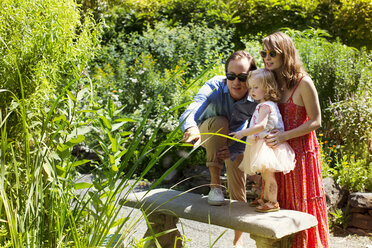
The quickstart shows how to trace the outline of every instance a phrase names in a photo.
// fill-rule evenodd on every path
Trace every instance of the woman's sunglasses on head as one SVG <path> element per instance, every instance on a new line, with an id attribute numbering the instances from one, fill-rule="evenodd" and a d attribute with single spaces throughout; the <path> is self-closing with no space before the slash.
<path id="1" fill-rule="evenodd" d="M 239 81 L 242 82 L 246 82 L 247 80 L 248 74 L 244 73 L 239 74 L 237 75 L 234 73 L 227 72 L 226 75 L 226 77 L 227 79 L 232 81 L 236 79 L 237 77 Z"/>
<path id="2" fill-rule="evenodd" d="M 264 51 L 260 51 L 260 54 L 262 58 L 266 58 L 267 54 L 268 55 L 273 58 L 276 57 L 277 53 L 275 50 L 270 50 L 272 51 L 266 50 L 262 50 Z"/>

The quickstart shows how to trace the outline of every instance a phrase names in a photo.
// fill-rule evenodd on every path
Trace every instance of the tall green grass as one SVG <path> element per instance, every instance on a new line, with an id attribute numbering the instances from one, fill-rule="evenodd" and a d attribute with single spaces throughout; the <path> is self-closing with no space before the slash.
<path id="1" fill-rule="evenodd" d="M 140 144 L 147 127 L 149 113 L 154 104 L 148 104 L 147 112 L 134 133 L 126 132 L 117 133 L 113 128 L 134 120 L 127 118 L 110 118 L 119 114 L 111 104 L 97 107 L 92 85 L 87 85 L 77 92 L 75 88 L 82 80 L 80 76 L 76 76 L 61 92 L 36 121 L 30 122 L 22 99 L 12 96 L 17 107 L 7 113 L 1 113 L 0 126 L 1 143 L 0 156 L 1 165 L 0 186 L 0 247 L 97 247 L 103 242 L 108 234 L 113 234 L 112 239 L 106 242 L 109 247 L 117 234 L 122 234 L 122 239 L 130 242 L 131 235 L 140 216 L 132 216 L 130 212 L 126 217 L 120 216 L 122 206 L 121 202 L 145 176 L 148 171 L 174 146 L 184 146 L 175 139 L 179 127 L 168 135 L 158 146 L 152 145 L 167 113 L 157 117 L 162 121 L 145 145 Z M 79 175 L 77 167 L 88 162 L 87 160 L 78 160 L 70 154 L 75 145 L 85 141 L 86 133 L 78 131 L 84 126 L 99 130 L 97 137 L 101 148 L 100 158 L 102 163 L 97 166 L 96 178 L 92 183 L 75 181 Z M 7 122 L 8 116 L 18 114 L 22 119 L 23 131 L 19 139 L 10 140 L 7 136 L 9 129 Z M 87 92 L 91 105 L 89 109 L 77 110 L 78 96 L 82 91 Z M 134 178 L 134 171 L 149 154 L 151 158 L 142 172 L 136 179 L 135 184 L 130 184 L 129 180 Z M 185 158 L 181 158 L 153 184 L 154 188 L 173 170 L 179 166 Z M 89 113 L 92 122 L 83 121 L 76 117 L 84 113 Z M 135 163 L 130 163 L 132 156 L 138 157 Z M 168 111 L 176 111 L 181 105 Z M 101 113 L 110 113 L 111 117 Z M 3 89 L 0 93 L 9 92 Z M 105 107 L 107 111 L 99 111 Z M 82 75 L 77 71 L 75 75 Z"/>

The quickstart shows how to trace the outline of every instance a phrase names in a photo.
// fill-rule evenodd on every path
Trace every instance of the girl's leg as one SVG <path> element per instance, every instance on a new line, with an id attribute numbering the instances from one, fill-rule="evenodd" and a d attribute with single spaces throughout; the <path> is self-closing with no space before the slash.
<path id="1" fill-rule="evenodd" d="M 277 202 L 277 193 L 278 187 L 276 182 L 275 175 L 274 171 L 269 170 L 265 170 L 262 172 L 262 176 L 265 182 L 264 193 L 264 199 L 272 202 L 275 203 Z"/>

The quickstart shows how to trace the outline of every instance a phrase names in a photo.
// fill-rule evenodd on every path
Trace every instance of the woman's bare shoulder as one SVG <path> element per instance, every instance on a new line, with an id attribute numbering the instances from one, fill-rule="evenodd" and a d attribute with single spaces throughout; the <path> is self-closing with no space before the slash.
<path id="1" fill-rule="evenodd" d="M 309 77 L 311 76 L 305 75 L 307 76 L 304 76 L 300 82 L 299 86 L 298 86 L 302 92 L 302 90 L 307 90 L 311 89 L 315 90 L 315 86 L 313 80 Z"/>

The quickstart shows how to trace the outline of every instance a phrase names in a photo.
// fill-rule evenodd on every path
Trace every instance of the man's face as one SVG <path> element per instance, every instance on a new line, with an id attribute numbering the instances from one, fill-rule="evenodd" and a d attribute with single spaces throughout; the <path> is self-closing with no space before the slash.
<path id="1" fill-rule="evenodd" d="M 248 91 L 248 89 L 246 85 L 246 82 L 240 82 L 237 76 L 234 80 L 231 80 L 227 79 L 227 84 L 231 97 L 236 101 L 240 100 L 246 96 Z M 243 74 L 247 74 L 250 67 L 250 63 L 249 63 L 248 59 L 244 58 L 236 60 L 234 60 L 229 62 L 228 66 L 227 73 L 232 73 L 236 75 Z"/>

